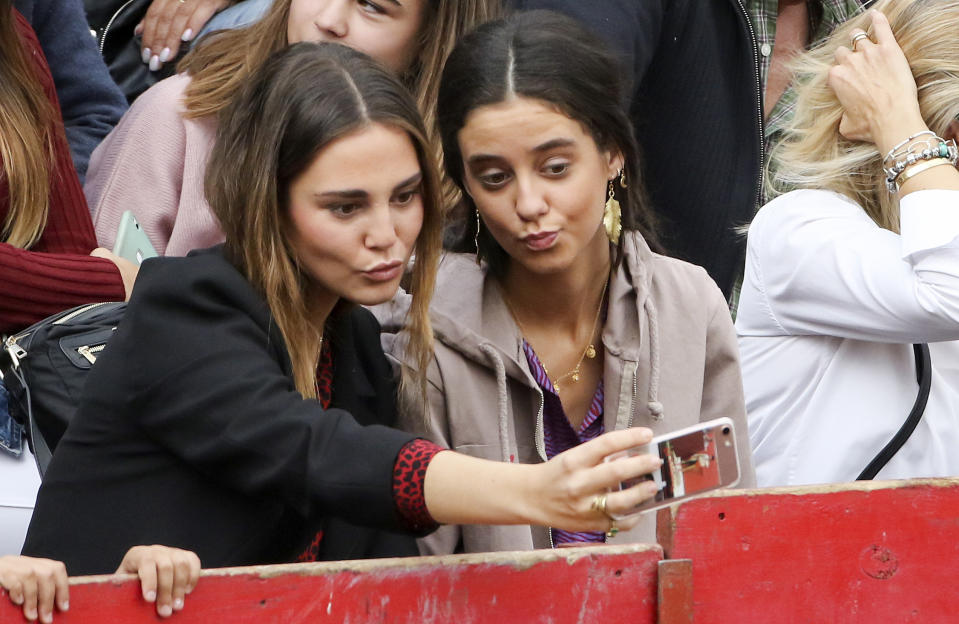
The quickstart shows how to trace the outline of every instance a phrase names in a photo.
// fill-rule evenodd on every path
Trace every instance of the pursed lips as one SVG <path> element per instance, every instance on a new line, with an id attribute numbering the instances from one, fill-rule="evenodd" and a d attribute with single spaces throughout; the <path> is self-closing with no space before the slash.
<path id="1" fill-rule="evenodd" d="M 555 230 L 544 230 L 528 234 L 520 239 L 525 243 L 527 247 L 533 250 L 542 250 L 550 248 L 555 242 L 558 235 L 559 229 Z"/>
<path id="2" fill-rule="evenodd" d="M 368 269 L 363 270 L 362 273 L 375 281 L 389 281 L 396 278 L 402 270 L 403 264 L 401 260 L 396 259 L 389 261 L 380 263 Z"/>

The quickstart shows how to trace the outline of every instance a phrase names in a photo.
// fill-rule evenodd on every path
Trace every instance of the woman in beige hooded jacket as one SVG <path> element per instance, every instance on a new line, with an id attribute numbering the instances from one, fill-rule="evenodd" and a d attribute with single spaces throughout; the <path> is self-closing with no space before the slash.
<path id="1" fill-rule="evenodd" d="M 644 209 L 636 144 L 620 102 L 615 62 L 592 36 L 570 19 L 539 11 L 488 24 L 460 42 L 447 64 L 439 98 L 440 121 L 448 172 L 465 193 L 470 224 L 462 242 L 480 254 L 449 254 L 441 263 L 430 315 L 436 338 L 435 357 L 428 371 L 429 418 L 404 425 L 460 452 L 505 462 L 538 463 L 553 455 L 557 436 L 548 432 L 551 413 L 564 415 L 580 440 L 600 432 L 642 425 L 660 434 L 725 415 L 736 423 L 742 487 L 754 484 L 735 334 L 724 297 L 703 269 L 653 252 L 657 244 Z M 562 535 L 544 527 L 447 526 L 422 542 L 421 551 L 434 554 L 552 547 L 556 541 L 591 539 L 585 534 Z M 402 295 L 379 310 L 386 350 L 405 363 L 401 328 L 409 301 Z M 636 527 L 607 541 L 655 542 L 654 513 Z"/>

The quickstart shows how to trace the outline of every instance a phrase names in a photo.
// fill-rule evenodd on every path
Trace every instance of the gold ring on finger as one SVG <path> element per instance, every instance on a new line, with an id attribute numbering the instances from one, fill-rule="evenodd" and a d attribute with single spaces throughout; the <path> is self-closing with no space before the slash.
<path id="1" fill-rule="evenodd" d="M 592 501 L 590 506 L 591 510 L 597 511 L 605 516 L 610 517 L 607 508 L 607 494 L 602 494 L 594 497 Z"/>
<path id="2" fill-rule="evenodd" d="M 864 39 L 869 39 L 869 35 L 865 32 L 861 32 L 852 37 L 851 43 L 851 47 L 854 52 L 857 51 L 857 46 L 858 42 Z"/>

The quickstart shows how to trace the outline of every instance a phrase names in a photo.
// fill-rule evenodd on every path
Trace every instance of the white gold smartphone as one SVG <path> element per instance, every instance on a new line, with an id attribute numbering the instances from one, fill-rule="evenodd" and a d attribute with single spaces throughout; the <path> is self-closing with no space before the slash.
<path id="1" fill-rule="evenodd" d="M 144 260 L 158 255 L 150 241 L 131 211 L 127 210 L 122 214 L 113 253 L 138 265 L 142 264 Z"/>
<path id="2" fill-rule="evenodd" d="M 647 445 L 626 450 L 606 457 L 607 461 L 642 454 L 655 454 L 663 460 L 663 465 L 649 475 L 621 483 L 619 489 L 626 489 L 646 480 L 653 480 L 658 487 L 656 495 L 628 512 L 615 517 L 621 519 L 675 503 L 713 490 L 735 486 L 740 481 L 740 469 L 733 421 L 725 417 L 701 423 L 656 437 Z"/>

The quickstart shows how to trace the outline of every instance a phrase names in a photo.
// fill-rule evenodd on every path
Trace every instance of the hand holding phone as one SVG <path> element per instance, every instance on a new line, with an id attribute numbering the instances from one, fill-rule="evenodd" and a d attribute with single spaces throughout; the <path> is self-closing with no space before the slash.
<path id="1" fill-rule="evenodd" d="M 648 444 L 608 456 L 607 461 L 643 454 L 651 454 L 663 459 L 663 466 L 646 476 L 621 483 L 618 489 L 623 490 L 634 486 L 645 480 L 653 480 L 657 486 L 657 494 L 624 515 L 615 516 L 617 520 L 655 509 L 717 489 L 731 487 L 739 483 L 740 471 L 733 420 L 726 418 L 719 418 L 656 437 Z"/>

